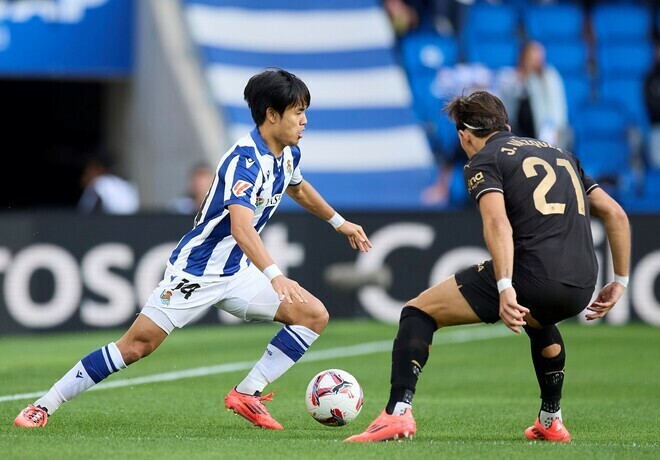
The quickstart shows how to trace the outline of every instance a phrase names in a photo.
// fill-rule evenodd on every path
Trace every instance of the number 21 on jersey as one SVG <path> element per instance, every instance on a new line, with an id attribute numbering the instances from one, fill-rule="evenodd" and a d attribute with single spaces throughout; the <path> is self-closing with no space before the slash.
<path id="1" fill-rule="evenodd" d="M 547 194 L 557 181 L 557 174 L 549 162 L 538 157 L 528 157 L 523 162 L 523 170 L 527 178 L 536 177 L 538 173 L 535 167 L 540 165 L 546 170 L 546 175 L 537 186 L 533 193 L 533 198 L 536 209 L 544 215 L 555 214 L 564 214 L 566 205 L 565 203 L 548 203 L 546 197 Z M 586 215 L 585 202 L 577 173 L 571 164 L 567 159 L 557 158 L 556 163 L 557 166 L 566 170 L 570 176 L 575 191 L 579 215 Z"/>

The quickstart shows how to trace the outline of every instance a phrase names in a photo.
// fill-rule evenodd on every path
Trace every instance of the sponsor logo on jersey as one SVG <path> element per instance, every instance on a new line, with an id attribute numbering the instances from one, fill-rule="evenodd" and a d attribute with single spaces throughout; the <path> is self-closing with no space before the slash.
<path id="1" fill-rule="evenodd" d="M 468 191 L 470 192 L 476 188 L 479 185 L 485 182 L 483 172 L 478 172 L 468 180 Z"/>
<path id="2" fill-rule="evenodd" d="M 268 206 L 274 206 L 278 204 L 281 199 L 282 195 L 283 194 L 277 194 L 267 199 L 266 199 L 262 197 L 257 197 L 256 204 L 257 207 Z"/>
<path id="3" fill-rule="evenodd" d="M 246 196 L 245 195 L 246 190 L 252 186 L 252 184 L 246 181 L 242 180 L 238 180 L 234 185 L 232 188 L 232 191 L 236 197 Z"/>

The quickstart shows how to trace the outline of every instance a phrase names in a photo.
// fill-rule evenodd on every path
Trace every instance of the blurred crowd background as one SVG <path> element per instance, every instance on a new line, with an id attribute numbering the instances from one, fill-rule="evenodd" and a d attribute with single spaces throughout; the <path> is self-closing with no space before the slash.
<path id="1" fill-rule="evenodd" d="M 326 0 L 0 0 L 0 87 L 5 177 L 0 190 L 1 210 L 76 209 L 82 212 L 128 213 L 156 211 L 193 214 L 221 154 L 253 125 L 241 94 L 248 77 L 267 66 L 281 66 L 305 79 L 313 95 L 303 144 L 303 174 L 340 210 L 451 210 L 472 208 L 462 180 L 463 156 L 454 127 L 439 111 L 448 98 L 478 89 L 489 89 L 504 99 L 515 134 L 540 138 L 575 153 L 589 172 L 631 212 L 660 213 L 660 12 L 656 2 L 640 0 Z M 284 209 L 296 209 L 290 201 L 283 202 Z"/>

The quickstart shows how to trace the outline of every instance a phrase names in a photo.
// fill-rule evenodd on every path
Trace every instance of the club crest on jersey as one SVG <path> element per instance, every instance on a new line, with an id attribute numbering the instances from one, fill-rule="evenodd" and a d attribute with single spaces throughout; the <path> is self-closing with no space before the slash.
<path id="1" fill-rule="evenodd" d="M 288 174 L 292 174 L 293 171 L 292 162 L 289 158 L 289 160 L 287 160 L 287 172 Z"/>
<path id="2" fill-rule="evenodd" d="M 252 184 L 246 181 L 242 180 L 238 180 L 234 185 L 232 188 L 232 191 L 236 197 L 246 196 L 245 195 L 246 190 L 252 186 Z"/>
<path id="3" fill-rule="evenodd" d="M 173 294 L 172 290 L 164 289 L 160 295 L 161 303 L 165 305 L 169 305 L 170 304 L 170 300 Z"/>

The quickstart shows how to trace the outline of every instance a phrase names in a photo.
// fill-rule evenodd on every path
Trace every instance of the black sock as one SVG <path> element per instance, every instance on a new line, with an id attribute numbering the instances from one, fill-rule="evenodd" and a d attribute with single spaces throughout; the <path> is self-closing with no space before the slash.
<path id="1" fill-rule="evenodd" d="M 404 402 L 411 405 L 417 381 L 428 358 L 433 335 L 437 328 L 436 321 L 426 313 L 413 306 L 405 306 L 402 311 L 397 336 L 394 342 L 392 354 L 392 365 L 390 398 L 386 407 L 386 412 L 391 415 L 397 402 Z"/>
<path id="2" fill-rule="evenodd" d="M 559 411 L 564 377 L 565 357 L 565 347 L 560 333 L 555 325 L 540 329 L 536 329 L 526 326 L 525 330 L 530 339 L 531 352 L 537 378 L 541 392 L 541 396 L 542 402 L 540 411 L 555 413 Z M 558 344 L 561 348 L 559 354 L 552 358 L 546 358 L 541 355 L 543 349 L 554 344 Z"/>

